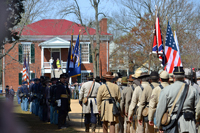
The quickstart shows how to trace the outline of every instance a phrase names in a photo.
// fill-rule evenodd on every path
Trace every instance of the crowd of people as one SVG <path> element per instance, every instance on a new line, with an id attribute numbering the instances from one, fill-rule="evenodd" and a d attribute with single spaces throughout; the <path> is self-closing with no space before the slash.
<path id="1" fill-rule="evenodd" d="M 80 84 L 76 83 L 72 84 L 73 88 L 68 86 L 69 80 L 69 76 L 66 74 L 61 74 L 59 79 L 54 78 L 50 79 L 43 76 L 39 79 L 35 79 L 31 81 L 29 91 L 25 81 L 17 93 L 21 101 L 21 106 L 24 111 L 27 111 L 30 102 L 30 111 L 37 116 L 44 122 L 50 121 L 51 124 L 58 124 L 58 128 L 61 129 L 66 128 L 66 118 L 71 110 L 70 105 L 70 98 L 79 98 L 79 103 L 82 107 L 82 113 L 84 116 L 85 132 L 89 132 L 90 128 L 93 133 L 95 133 L 97 125 L 103 126 L 103 133 L 108 133 L 108 126 L 110 133 L 126 133 L 143 132 L 147 133 L 168 132 L 173 132 L 193 133 L 197 132 L 200 115 L 200 103 L 199 99 L 200 89 L 200 71 L 196 72 L 189 69 L 183 69 L 183 67 L 175 67 L 174 70 L 173 75 L 169 75 L 166 71 L 159 72 L 152 70 L 150 74 L 137 70 L 134 74 L 127 77 L 123 77 L 119 74 L 113 74 L 112 72 L 108 72 L 100 78 L 100 77 L 93 78 L 93 76 L 87 76 L 87 82 Z"/>
<path id="2" fill-rule="evenodd" d="M 21 87 L 19 87 L 18 92 L 18 96 L 21 100 L 21 109 L 27 112 L 30 106 L 30 111 L 37 116 L 39 116 L 40 120 L 46 122 L 51 122 L 49 123 L 58 125 L 58 128 L 61 129 L 66 128 L 66 117 L 68 116 L 68 112 L 71 111 L 70 106 L 70 101 L 71 93 L 69 88 L 68 87 L 69 76 L 66 74 L 61 74 L 59 79 L 55 78 L 50 79 L 47 77 L 41 76 L 40 79 L 36 78 L 33 80 L 31 80 L 30 85 L 28 90 L 27 82 L 23 82 Z"/>
<path id="3" fill-rule="evenodd" d="M 79 102 L 83 109 L 83 113 L 85 116 L 85 132 L 89 132 L 89 128 L 91 127 L 93 133 L 95 133 L 97 123 L 100 119 L 103 129 L 103 133 L 108 133 L 108 124 L 109 122 L 110 133 L 147 133 L 167 132 L 174 133 L 180 132 L 185 133 L 195 133 L 198 129 L 198 123 L 200 116 L 200 103 L 199 99 L 200 89 L 200 72 L 194 72 L 194 70 L 188 69 L 183 70 L 183 67 L 175 67 L 174 70 L 173 75 L 169 75 L 165 70 L 159 73 L 156 71 L 152 71 L 150 75 L 146 72 L 138 71 L 128 77 L 119 77 L 121 76 L 114 77 L 111 72 L 107 72 L 99 82 L 90 77 L 87 82 L 82 85 L 79 96 Z"/>

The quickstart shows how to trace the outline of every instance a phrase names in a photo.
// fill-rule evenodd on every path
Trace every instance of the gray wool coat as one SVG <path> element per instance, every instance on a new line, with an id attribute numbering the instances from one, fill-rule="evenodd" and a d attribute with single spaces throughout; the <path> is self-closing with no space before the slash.
<path id="1" fill-rule="evenodd" d="M 184 82 L 179 81 L 175 81 L 174 84 L 167 86 L 163 89 L 161 91 L 160 95 L 159 100 L 156 111 L 156 121 L 157 125 L 155 125 L 159 128 L 161 128 L 161 121 L 162 117 L 166 110 L 170 111 L 170 110 L 177 95 L 181 87 Z M 182 112 L 190 112 L 195 113 L 195 109 L 197 104 L 199 100 L 199 96 L 198 92 L 194 87 L 190 86 L 189 85 L 189 90 L 183 106 Z M 186 121 L 183 116 L 184 115 L 181 115 L 178 121 L 180 130 L 181 132 L 185 132 L 196 133 L 196 128 L 194 120 L 192 120 Z M 180 97 L 179 97 L 176 104 L 175 105 L 173 112 L 177 112 L 179 105 L 180 101 Z M 173 114 L 171 118 L 172 119 L 176 118 L 176 114 Z"/>

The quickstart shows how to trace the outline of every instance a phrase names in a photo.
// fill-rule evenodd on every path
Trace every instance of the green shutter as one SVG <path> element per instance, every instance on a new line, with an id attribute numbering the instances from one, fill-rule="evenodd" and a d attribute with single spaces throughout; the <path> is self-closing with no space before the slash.
<path id="1" fill-rule="evenodd" d="M 89 62 L 92 63 L 93 63 L 92 57 L 91 44 L 89 44 Z"/>
<path id="2" fill-rule="evenodd" d="M 19 44 L 18 47 L 19 59 L 18 60 L 21 64 L 23 62 L 22 59 L 23 52 L 22 49 L 22 44 Z"/>
<path id="3" fill-rule="evenodd" d="M 19 85 L 22 85 L 22 73 L 19 73 Z"/>
<path id="4" fill-rule="evenodd" d="M 35 77 L 35 73 L 31 73 L 31 79 L 34 79 Z"/>
<path id="5" fill-rule="evenodd" d="M 33 44 L 31 44 L 31 63 L 35 63 L 35 45 Z"/>
<path id="6" fill-rule="evenodd" d="M 79 76 L 77 77 L 78 83 L 81 83 L 81 76 Z"/>

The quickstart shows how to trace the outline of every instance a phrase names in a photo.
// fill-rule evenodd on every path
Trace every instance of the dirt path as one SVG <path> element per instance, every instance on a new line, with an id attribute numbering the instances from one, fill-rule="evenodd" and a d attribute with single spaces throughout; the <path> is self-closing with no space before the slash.
<path id="1" fill-rule="evenodd" d="M 67 121 L 67 125 L 69 125 L 69 127 L 61 130 L 57 129 L 57 125 L 50 124 L 49 122 L 43 122 L 39 120 L 39 117 L 32 114 L 28 111 L 29 112 L 22 111 L 20 106 L 17 102 L 15 98 L 14 105 L 14 113 L 17 118 L 18 123 L 19 122 L 22 122 L 24 126 L 28 131 L 30 133 L 67 133 L 80 133 L 84 132 L 85 128 L 84 127 L 84 119 L 82 119 L 82 123 L 81 125 L 81 120 L 82 114 L 81 116 L 82 111 L 82 107 L 79 105 L 78 100 L 71 99 L 71 109 L 72 110 L 69 114 L 70 121 Z M 96 132 L 97 133 L 102 133 L 102 127 L 97 127 Z"/>

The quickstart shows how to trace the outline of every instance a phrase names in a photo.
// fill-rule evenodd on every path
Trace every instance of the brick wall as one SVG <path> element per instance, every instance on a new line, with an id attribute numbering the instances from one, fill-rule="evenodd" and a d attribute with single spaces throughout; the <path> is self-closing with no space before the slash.
<path id="1" fill-rule="evenodd" d="M 16 92 L 19 85 L 19 73 L 21 73 L 23 68 L 23 63 L 21 64 L 18 62 L 19 58 L 18 44 L 20 44 L 19 42 L 9 53 L 9 55 L 6 55 L 5 58 L 5 85 L 13 86 L 13 87 Z M 30 66 L 30 71 L 31 71 L 36 74 L 37 78 L 39 78 L 41 74 L 41 48 L 37 45 L 42 42 L 33 42 L 34 45 L 35 43 L 35 63 L 31 63 Z M 102 64 L 102 75 L 104 75 L 107 71 L 107 42 L 101 42 L 100 47 L 100 60 Z M 93 63 L 84 63 L 86 64 L 81 64 L 81 69 L 84 70 L 91 70 L 92 73 L 93 71 Z M 64 48 L 66 49 L 61 49 L 61 57 L 63 61 L 67 61 L 68 49 Z M 45 62 L 50 60 L 50 49 L 44 49 L 44 55 L 45 53 L 44 60 Z M 13 45 L 11 44 L 6 44 L 5 47 L 5 51 L 6 51 Z M 100 70 L 101 72 L 101 67 Z M 108 47 L 109 49 L 109 46 Z"/>
<path id="2" fill-rule="evenodd" d="M 62 59 L 65 63 L 67 61 L 68 55 L 68 48 L 62 48 L 61 51 L 61 61 Z"/>
<path id="3" fill-rule="evenodd" d="M 17 91 L 19 84 L 19 73 L 21 73 L 23 68 L 23 62 L 22 64 L 18 62 L 19 58 L 18 44 L 20 44 L 19 42 L 9 53 L 9 55 L 6 55 L 5 58 L 5 85 L 13 86 L 14 90 Z M 30 71 L 32 71 L 32 72 L 37 74 L 35 75 L 39 78 L 41 74 L 40 75 L 41 63 L 41 50 L 38 46 L 39 43 L 32 43 L 35 44 L 35 63 L 31 63 L 30 66 Z M 13 45 L 11 44 L 6 44 L 5 47 L 5 51 L 6 51 Z"/>

